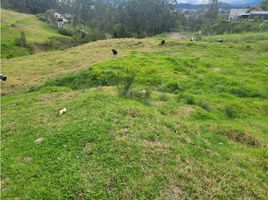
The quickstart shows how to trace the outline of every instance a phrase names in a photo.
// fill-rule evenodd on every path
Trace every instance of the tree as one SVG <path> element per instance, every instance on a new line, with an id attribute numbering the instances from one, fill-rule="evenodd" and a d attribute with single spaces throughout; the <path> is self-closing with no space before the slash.
<path id="1" fill-rule="evenodd" d="M 261 4 L 261 8 L 264 10 L 268 10 L 268 0 L 263 0 Z"/>
<path id="2" fill-rule="evenodd" d="M 217 20 L 219 7 L 218 0 L 209 0 L 209 7 L 207 13 L 207 17 L 210 23 L 212 23 Z"/>
<path id="3" fill-rule="evenodd" d="M 19 12 L 29 13 L 33 14 L 44 13 L 46 10 L 54 8 L 54 9 L 57 8 L 58 4 L 58 0 L 3 0 L 2 3 L 2 7 L 4 8 L 11 9 L 15 10 Z"/>

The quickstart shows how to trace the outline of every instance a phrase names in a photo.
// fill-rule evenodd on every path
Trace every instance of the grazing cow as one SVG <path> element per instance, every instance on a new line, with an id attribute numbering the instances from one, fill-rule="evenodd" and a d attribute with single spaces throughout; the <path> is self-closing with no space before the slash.
<path id="1" fill-rule="evenodd" d="M 216 41 L 222 43 L 223 41 L 223 39 L 219 39 Z"/>
<path id="2" fill-rule="evenodd" d="M 196 39 L 195 38 L 191 38 L 190 41 L 196 41 Z"/>
<path id="3" fill-rule="evenodd" d="M 7 80 L 7 77 L 5 76 L 6 75 L 0 74 L 0 80 L 5 81 Z"/>
<path id="4" fill-rule="evenodd" d="M 112 52 L 113 56 L 116 56 L 118 54 L 117 50 L 113 49 L 112 48 Z"/>
<path id="5" fill-rule="evenodd" d="M 163 46 L 165 45 L 166 41 L 164 40 L 162 40 L 160 44 Z"/>

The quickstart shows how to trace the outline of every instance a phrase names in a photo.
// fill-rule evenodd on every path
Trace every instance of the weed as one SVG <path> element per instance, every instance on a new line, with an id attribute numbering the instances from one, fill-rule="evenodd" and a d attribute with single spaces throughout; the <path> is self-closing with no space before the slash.
<path id="1" fill-rule="evenodd" d="M 185 99 L 185 103 L 189 105 L 194 105 L 196 103 L 194 97 L 190 95 L 188 95 L 184 97 Z"/>
<path id="2" fill-rule="evenodd" d="M 224 107 L 224 110 L 225 116 L 231 119 L 237 118 L 238 116 L 238 114 L 236 106 L 232 105 L 228 105 Z"/>
<path id="3" fill-rule="evenodd" d="M 169 100 L 169 96 L 167 94 L 163 93 L 159 96 L 159 100 L 162 101 L 168 101 Z"/>
<path id="4" fill-rule="evenodd" d="M 136 75 L 135 73 L 127 72 L 126 73 L 123 77 L 118 77 L 118 95 L 124 97 L 128 97 L 129 95 L 130 90 L 134 82 Z"/>
<path id="5" fill-rule="evenodd" d="M 211 107 L 207 102 L 200 100 L 201 101 L 197 101 L 196 104 L 197 105 L 205 110 L 209 112 L 211 111 Z"/>

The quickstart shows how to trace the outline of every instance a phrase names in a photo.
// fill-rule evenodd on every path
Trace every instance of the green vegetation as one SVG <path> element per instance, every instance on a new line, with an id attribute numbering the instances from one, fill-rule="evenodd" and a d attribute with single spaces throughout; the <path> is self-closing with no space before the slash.
<path id="1" fill-rule="evenodd" d="M 214 25 L 204 32 L 209 32 L 215 34 L 222 34 L 225 32 L 232 33 L 251 32 L 259 32 L 268 31 L 268 23 L 264 22 L 262 22 L 262 20 L 251 21 L 245 20 L 241 20 L 232 22 L 224 21 L 223 21 L 215 23 Z"/>
<path id="2" fill-rule="evenodd" d="M 136 39 L 119 39 L 100 41 L 61 51 L 43 53 L 3 61 L 3 72 L 9 76 L 9 81 L 2 84 L 2 127 L 2 162 L 2 199 L 9 199 L 161 199 L 267 199 L 268 141 L 268 89 L 267 84 L 268 62 L 268 42 L 267 33 L 248 33 L 225 36 L 209 36 L 198 42 L 168 40 L 165 47 L 159 46 L 160 38 Z M 112 57 L 110 48 L 117 48 L 119 57 Z M 59 116 L 58 109 L 67 108 L 66 114 Z M 221 37 L 227 42 L 219 43 L 214 40 Z"/>
<path id="3" fill-rule="evenodd" d="M 28 55 L 34 51 L 39 51 L 45 48 L 47 44 L 51 41 L 58 42 L 62 43 L 70 41 L 70 38 L 59 34 L 57 30 L 51 27 L 46 23 L 41 21 L 35 16 L 26 14 L 18 13 L 12 11 L 1 9 L 1 58 L 9 58 L 21 56 Z M 16 45 L 16 41 L 20 38 L 22 33 L 23 33 L 27 42 L 27 45 Z"/>

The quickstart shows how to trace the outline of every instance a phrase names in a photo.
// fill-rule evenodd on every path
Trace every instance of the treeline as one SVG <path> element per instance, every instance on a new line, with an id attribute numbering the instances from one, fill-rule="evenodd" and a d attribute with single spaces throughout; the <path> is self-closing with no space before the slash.
<path id="1" fill-rule="evenodd" d="M 165 32 L 174 31 L 185 31 L 194 32 L 202 30 L 210 31 L 212 25 L 221 21 L 226 21 L 226 16 L 219 14 L 219 0 L 209 0 L 208 10 L 200 13 L 193 13 L 187 17 L 181 13 L 179 9 L 176 8 L 177 0 L 18 0 L 2 0 L 2 7 L 15 10 L 21 12 L 29 13 L 33 14 L 44 13 L 48 10 L 54 9 L 62 13 L 66 13 L 71 14 L 70 25 L 60 30 L 62 33 L 74 35 L 77 41 L 87 42 L 99 39 L 113 37 L 113 38 L 132 37 L 143 37 L 150 36 Z M 265 10 L 268 5 L 268 0 L 263 0 L 261 5 Z M 89 32 L 84 30 L 90 30 Z"/>
<path id="2" fill-rule="evenodd" d="M 110 1 L 104 0 L 76 0 L 74 1 L 66 0 L 60 2 L 60 9 L 64 12 L 71 13 L 74 17 L 72 22 L 74 26 L 81 23 L 86 25 L 105 34 L 108 33 L 112 35 L 112 37 L 118 38 L 123 37 L 140 37 L 149 36 L 181 28 L 184 19 L 183 18 L 176 9 L 175 4 L 169 0 L 127 0 L 123 1 L 117 0 Z"/>
<path id="3" fill-rule="evenodd" d="M 175 1 L 171 0 L 19 0 L 21 1 L 13 0 L 2 0 L 2 7 L 12 9 L 21 12 L 36 14 L 39 13 L 43 13 L 50 9 L 55 9 L 63 13 L 68 13 L 72 15 L 71 24 L 74 27 L 82 24 L 89 27 L 102 34 L 109 34 L 113 37 L 142 37 L 149 36 L 169 31 L 182 29 L 186 22 L 185 17 L 175 8 Z"/>

